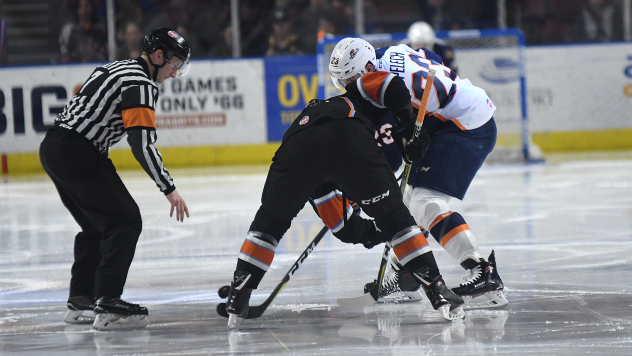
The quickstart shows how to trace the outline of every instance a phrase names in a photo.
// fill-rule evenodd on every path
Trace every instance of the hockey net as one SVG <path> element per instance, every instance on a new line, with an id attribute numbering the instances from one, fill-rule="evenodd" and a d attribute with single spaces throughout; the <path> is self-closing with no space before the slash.
<path id="1" fill-rule="evenodd" d="M 473 84 L 484 89 L 497 108 L 494 116 L 498 130 L 498 138 L 495 148 L 485 162 L 490 163 L 504 163 L 535 162 L 543 160 L 542 152 L 531 141 L 527 111 L 525 67 L 525 47 L 523 34 L 518 30 L 510 29 L 506 30 L 470 30 L 437 32 L 437 38 L 454 48 L 460 77 L 469 79 Z M 344 37 L 330 37 L 320 41 L 318 49 L 319 96 L 324 99 L 341 93 L 331 82 L 328 67 L 329 58 L 337 42 Z M 406 43 L 406 34 L 374 34 L 361 36 L 376 48 Z"/>

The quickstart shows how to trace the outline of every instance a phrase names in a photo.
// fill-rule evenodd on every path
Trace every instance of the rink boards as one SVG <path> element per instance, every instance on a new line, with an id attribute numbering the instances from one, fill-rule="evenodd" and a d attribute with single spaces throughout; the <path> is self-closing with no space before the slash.
<path id="1" fill-rule="evenodd" d="M 194 60 L 189 76 L 168 81 L 160 87 L 160 96 L 156 112 L 157 144 L 167 167 L 179 167 L 263 163 L 270 161 L 285 131 L 309 100 L 317 96 L 318 81 L 315 55 L 231 60 Z M 544 152 L 626 149 L 632 148 L 632 124 L 628 118 L 632 103 L 632 51 L 631 45 L 618 43 L 584 45 L 531 47 L 527 49 L 527 76 L 529 121 L 534 141 Z M 66 103 L 98 64 L 87 64 L 0 68 L 0 154 L 3 175 L 41 172 L 37 150 L 45 132 Z M 124 139 L 112 149 L 111 156 L 119 169 L 139 168 Z M 481 63 L 481 71 L 498 70 L 501 76 L 503 68 Z M 484 81 L 487 76 L 470 79 L 475 83 Z M 512 104 L 512 97 L 508 96 L 501 101 Z"/>

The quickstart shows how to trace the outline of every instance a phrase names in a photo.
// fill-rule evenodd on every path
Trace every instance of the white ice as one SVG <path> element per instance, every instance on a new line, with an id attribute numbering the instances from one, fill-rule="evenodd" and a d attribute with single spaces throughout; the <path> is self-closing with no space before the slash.
<path id="1" fill-rule="evenodd" d="M 259 205 L 267 167 L 233 167 L 171 171 L 179 191 L 187 202 L 192 216 L 182 224 L 169 217 L 169 204 L 144 172 L 121 172 L 121 176 L 142 210 L 144 226 L 123 298 L 149 307 L 150 326 L 142 330 L 98 332 L 89 325 L 68 325 L 63 322 L 72 258 L 73 236 L 79 231 L 47 177 L 5 178 L 0 188 L 0 355 L 201 355 L 228 354 L 363 355 L 485 355 L 508 354 L 523 355 L 632 354 L 632 160 L 600 160 L 524 166 L 485 167 L 476 178 L 463 202 L 453 201 L 452 207 L 464 216 L 486 256 L 495 249 L 499 272 L 507 288 L 508 308 L 492 311 L 467 311 L 465 321 L 447 323 L 425 302 L 375 306 L 360 310 L 344 310 L 336 305 L 336 297 L 361 295 L 364 284 L 373 280 L 380 262 L 381 246 L 368 251 L 357 245 L 344 245 L 328 234 L 300 268 L 261 319 L 244 320 L 238 330 L 228 333 L 225 319 L 216 315 L 217 289 L 230 280 L 243 239 Z M 263 301 L 322 226 L 309 206 L 300 213 L 277 250 L 273 266 L 252 298 L 253 305 Z M 435 243 L 430 241 L 447 284 L 459 285 L 463 272 L 456 262 Z"/>

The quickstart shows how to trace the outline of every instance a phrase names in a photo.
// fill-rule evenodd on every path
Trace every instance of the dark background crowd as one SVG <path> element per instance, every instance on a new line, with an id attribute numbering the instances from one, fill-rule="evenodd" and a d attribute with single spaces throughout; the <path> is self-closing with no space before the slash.
<path id="1" fill-rule="evenodd" d="M 0 46 L 0 64 L 7 65 L 84 62 L 103 62 L 108 60 L 106 0 L 0 0 L 1 31 Z M 355 0 L 239 0 L 239 13 L 242 56 L 255 56 L 315 53 L 318 38 L 327 35 L 355 35 Z M 230 0 L 115 0 L 116 35 L 117 47 L 116 59 L 134 58 L 138 56 L 143 35 L 155 27 L 166 26 L 176 29 L 191 45 L 193 57 L 223 58 L 233 56 Z M 620 41 L 624 39 L 622 0 L 506 0 L 506 26 L 523 30 L 528 44 L 547 44 Z M 437 31 L 445 30 L 498 28 L 497 0 L 363 0 L 365 33 L 384 33 L 405 32 L 413 22 L 421 20 L 428 22 Z"/>

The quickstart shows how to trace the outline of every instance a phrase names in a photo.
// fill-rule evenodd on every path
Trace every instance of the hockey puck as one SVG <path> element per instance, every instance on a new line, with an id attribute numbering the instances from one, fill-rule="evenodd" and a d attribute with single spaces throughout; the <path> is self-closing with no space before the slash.
<path id="1" fill-rule="evenodd" d="M 228 313 L 226 311 L 226 303 L 219 303 L 216 308 L 217 313 L 221 316 L 227 318 L 229 317 Z"/>
<path id="2" fill-rule="evenodd" d="M 227 298 L 228 295 L 230 291 L 230 286 L 227 285 L 222 287 L 218 290 L 218 296 L 223 299 Z"/>

